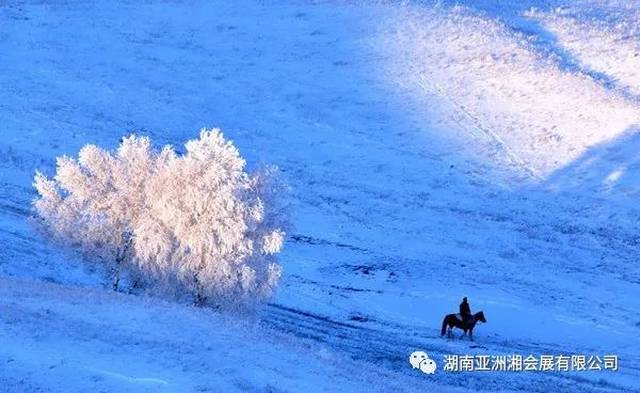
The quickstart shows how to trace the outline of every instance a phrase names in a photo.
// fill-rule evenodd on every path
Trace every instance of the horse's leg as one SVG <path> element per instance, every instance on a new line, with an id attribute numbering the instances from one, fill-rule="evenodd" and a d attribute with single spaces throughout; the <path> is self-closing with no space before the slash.
<path id="1" fill-rule="evenodd" d="M 450 327 L 448 329 L 448 335 L 447 333 L 448 338 L 452 338 L 453 336 L 453 329 L 454 328 Z"/>
<path id="2" fill-rule="evenodd" d="M 467 333 L 467 329 L 463 329 L 463 333 L 461 334 L 460 339 L 463 339 L 464 337 Z"/>
<path id="3" fill-rule="evenodd" d="M 471 341 L 475 341 L 473 339 L 473 329 L 472 327 L 469 331 L 469 337 Z"/>

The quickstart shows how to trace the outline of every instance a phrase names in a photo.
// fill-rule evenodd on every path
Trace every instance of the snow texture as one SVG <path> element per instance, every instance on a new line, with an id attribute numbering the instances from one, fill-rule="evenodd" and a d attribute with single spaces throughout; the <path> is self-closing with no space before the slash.
<path id="1" fill-rule="evenodd" d="M 0 184 L 0 385 L 7 392 L 54 391 L 439 391 L 624 392 L 640 390 L 640 269 L 638 262 L 640 107 L 638 100 L 638 1 L 441 1 L 435 2 L 183 1 L 145 2 L 120 0 L 109 2 L 7 2 L 0 4 Z M 277 296 L 254 317 L 222 315 L 185 304 L 111 292 L 96 269 L 46 243 L 27 222 L 35 193 L 31 185 L 35 169 L 52 174 L 56 156 L 74 155 L 87 143 L 113 150 L 125 134 L 147 135 L 159 146 L 197 138 L 194 129 L 221 127 L 253 169 L 265 163 L 278 165 L 291 189 L 294 231 L 288 235 L 280 260 L 283 270 Z M 420 373 L 410 367 L 408 356 L 422 349 L 441 366 L 446 354 L 618 354 L 621 368 L 616 372 L 554 373 Z M 473 332 L 477 342 L 439 337 L 442 316 L 455 311 L 462 296 L 468 296 L 473 311 L 484 310 L 488 321 Z"/>

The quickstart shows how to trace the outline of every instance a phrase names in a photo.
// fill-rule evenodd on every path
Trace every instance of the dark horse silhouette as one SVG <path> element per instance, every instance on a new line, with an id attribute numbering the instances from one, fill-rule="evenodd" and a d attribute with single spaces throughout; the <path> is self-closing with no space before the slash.
<path id="1" fill-rule="evenodd" d="M 446 332 L 450 338 L 452 335 L 452 329 L 455 327 L 463 330 L 465 335 L 469 331 L 469 336 L 472 341 L 473 339 L 473 330 L 477 322 L 481 322 L 486 323 L 486 319 L 483 312 L 481 311 L 472 316 L 472 318 L 466 323 L 462 321 L 458 318 L 456 314 L 449 314 L 444 317 L 442 325 L 441 336 L 444 336 Z"/>

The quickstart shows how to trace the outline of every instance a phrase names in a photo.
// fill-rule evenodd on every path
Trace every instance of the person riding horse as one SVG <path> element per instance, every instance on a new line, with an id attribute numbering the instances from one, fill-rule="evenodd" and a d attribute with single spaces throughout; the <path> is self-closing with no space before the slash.
<path id="1" fill-rule="evenodd" d="M 472 316 L 469 303 L 467 297 L 464 297 L 462 301 L 459 306 L 460 314 L 464 325 L 468 325 L 472 317 Z"/>
<path id="2" fill-rule="evenodd" d="M 471 310 L 467 297 L 464 297 L 459 306 L 460 314 L 449 314 L 444 317 L 442 324 L 441 335 L 443 336 L 448 333 L 448 337 L 452 337 L 452 332 L 453 328 L 458 328 L 464 331 L 464 335 L 468 333 L 470 339 L 473 340 L 473 330 L 478 322 L 486 323 L 487 321 L 483 311 L 478 312 L 474 314 L 471 314 Z"/>

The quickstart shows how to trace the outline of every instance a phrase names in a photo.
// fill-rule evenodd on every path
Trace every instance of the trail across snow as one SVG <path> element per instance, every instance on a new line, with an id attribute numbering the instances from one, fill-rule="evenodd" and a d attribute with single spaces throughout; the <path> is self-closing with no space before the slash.
<path id="1" fill-rule="evenodd" d="M 637 6 L 636 2 L 481 1 L 408 4 L 320 2 L 126 2 L 13 3 L 0 6 L 0 155 L 0 241 L 0 386 L 7 391 L 336 391 L 466 391 L 632 391 L 640 388 L 638 225 L 639 117 L 635 60 Z M 73 155 L 86 143 L 114 148 L 125 133 L 140 132 L 160 144 L 180 145 L 204 127 L 220 126 L 252 166 L 264 162 L 279 165 L 291 187 L 295 228 L 282 255 L 284 274 L 277 297 L 254 318 L 222 316 L 181 304 L 111 293 L 103 287 L 99 272 L 47 244 L 28 226 L 34 169 L 51 173 L 56 155 Z M 410 370 L 408 354 L 422 348 L 441 364 L 445 354 L 619 354 L 619 372 L 561 373 L 441 373 L 429 377 Z M 476 330 L 477 343 L 439 338 L 441 318 L 455 309 L 462 296 L 469 296 L 473 311 L 484 310 L 489 322 Z"/>

